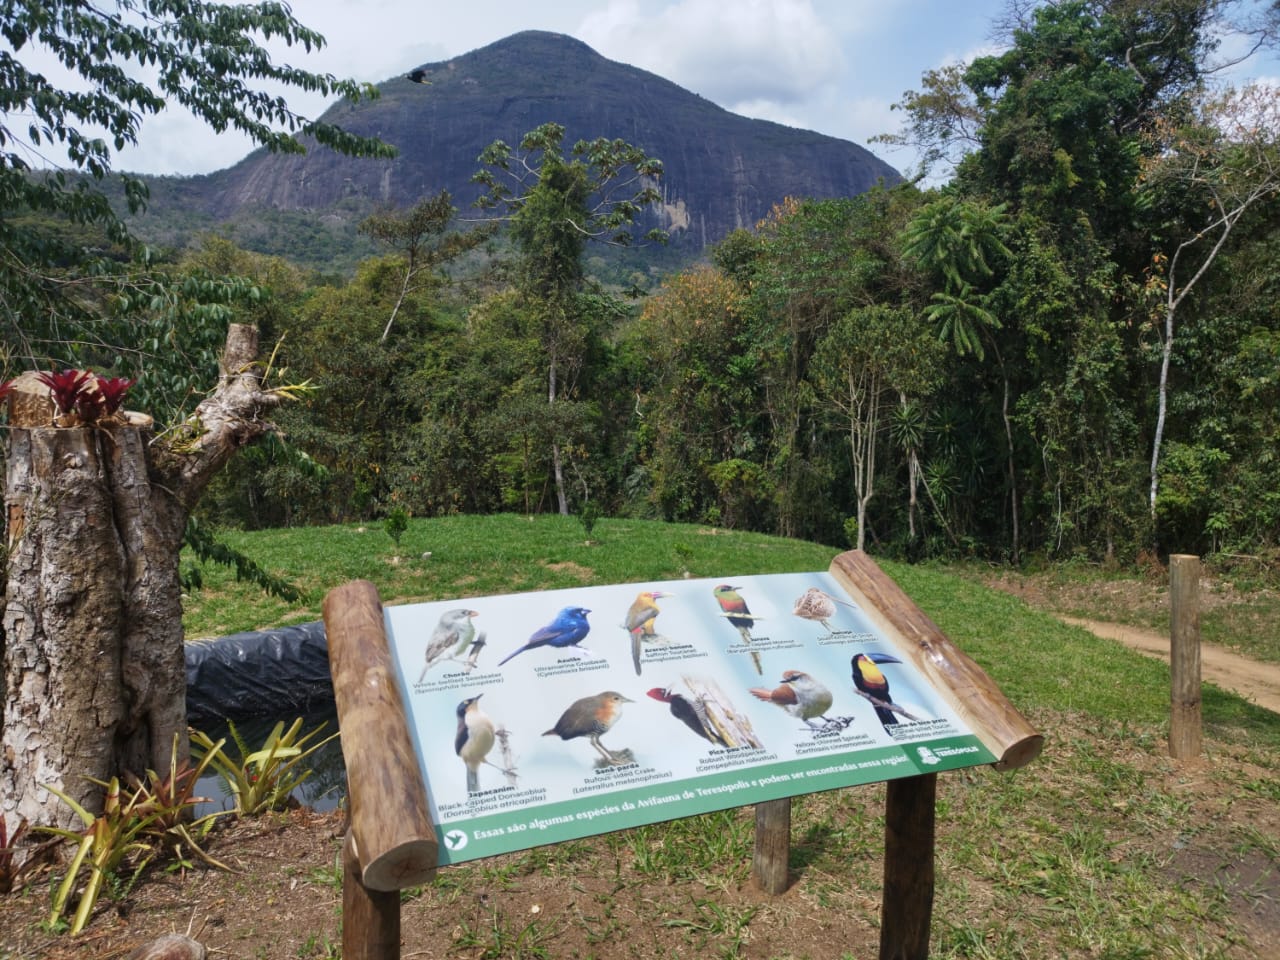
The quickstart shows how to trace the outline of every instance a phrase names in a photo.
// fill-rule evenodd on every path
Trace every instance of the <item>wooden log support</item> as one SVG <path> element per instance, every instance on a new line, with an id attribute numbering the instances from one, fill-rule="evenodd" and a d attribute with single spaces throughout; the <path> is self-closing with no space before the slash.
<path id="1" fill-rule="evenodd" d="M 1193 555 L 1172 555 L 1170 559 L 1171 646 L 1171 700 L 1169 754 L 1175 760 L 1191 759 L 1200 756 L 1202 744 L 1201 645 L 1198 594 L 1201 565 L 1199 558 Z"/>
<path id="2" fill-rule="evenodd" d="M 752 869 L 757 883 L 763 891 L 772 895 L 779 895 L 787 889 L 789 881 L 789 843 L 791 819 L 791 797 L 755 804 L 756 827 Z"/>
<path id="3" fill-rule="evenodd" d="M 382 606 L 372 583 L 356 580 L 328 592 L 323 605 L 331 671 L 347 776 L 351 819 L 344 849 L 344 899 L 343 956 L 351 960 L 394 960 L 399 957 L 399 891 L 434 879 L 438 857 L 438 841 L 430 816 L 427 791 L 421 775 L 387 641 Z"/>
<path id="4" fill-rule="evenodd" d="M 399 891 L 371 891 L 361 881 L 361 865 L 355 851 L 355 845 L 349 832 L 343 848 L 343 960 L 399 960 L 401 923 Z"/>
<path id="5" fill-rule="evenodd" d="M 879 960 L 927 960 L 935 880 L 934 869 L 935 813 L 937 774 L 919 776 L 888 781 L 886 793 L 886 826 L 881 930 Z"/>
<path id="6" fill-rule="evenodd" d="M 996 770 L 1012 770 L 1028 763 L 1040 754 L 1044 739 L 1013 706 L 980 666 L 948 639 L 939 628 L 863 551 L 855 550 L 838 555 L 832 562 L 830 572 L 865 614 L 886 636 L 895 639 L 913 664 L 948 703 L 981 742 L 997 757 Z"/>

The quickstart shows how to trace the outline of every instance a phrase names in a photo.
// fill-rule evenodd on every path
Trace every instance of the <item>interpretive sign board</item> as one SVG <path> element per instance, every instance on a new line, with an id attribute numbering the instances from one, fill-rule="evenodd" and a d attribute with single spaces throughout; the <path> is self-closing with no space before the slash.
<path id="1" fill-rule="evenodd" d="M 604 586 L 386 607 L 386 632 L 437 834 L 440 866 L 716 810 L 781 798 L 995 762 L 996 758 L 876 621 L 854 602 L 830 573 L 815 572 Z"/>

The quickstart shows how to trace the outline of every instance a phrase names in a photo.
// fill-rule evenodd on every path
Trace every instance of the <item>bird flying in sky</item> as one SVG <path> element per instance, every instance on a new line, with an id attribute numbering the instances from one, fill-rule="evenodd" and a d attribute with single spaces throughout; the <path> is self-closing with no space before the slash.
<path id="1" fill-rule="evenodd" d="M 738 588 L 724 583 L 714 587 L 713 593 L 729 623 L 737 629 L 744 643 L 749 646 L 752 640 L 751 629 L 756 619 L 761 619 L 752 615 L 745 601 L 738 592 Z M 759 653 L 752 650 L 750 655 L 758 674 L 763 674 Z"/>
<path id="2" fill-rule="evenodd" d="M 578 646 L 590 630 L 586 617 L 590 610 L 580 607 L 566 607 L 561 610 L 553 621 L 537 630 L 526 643 L 505 657 L 497 666 L 501 666 L 522 652 L 540 647 L 547 646 L 559 649 L 572 649 L 576 652 L 590 654 L 588 649 Z"/>
<path id="3" fill-rule="evenodd" d="M 478 611 L 465 609 L 451 609 L 443 614 L 433 631 L 425 650 L 425 664 L 417 682 L 422 683 L 428 671 L 452 648 L 456 648 L 453 656 L 460 656 L 475 637 L 476 628 L 472 621 L 473 617 L 479 616 Z"/>
<path id="4" fill-rule="evenodd" d="M 543 736 L 558 736 L 564 741 L 585 737 L 601 755 L 608 764 L 619 765 L 631 762 L 627 751 L 615 753 L 605 748 L 599 738 L 611 729 L 621 715 L 622 704 L 634 702 L 616 691 L 605 691 L 599 694 L 582 698 L 574 702 L 561 716 L 554 727 L 544 732 Z"/>
<path id="5" fill-rule="evenodd" d="M 632 660 L 637 676 L 641 674 L 641 647 L 642 641 L 656 636 L 654 621 L 661 611 L 655 601 L 674 595 L 658 590 L 640 592 L 629 608 L 623 626 L 630 634 Z"/>
<path id="6" fill-rule="evenodd" d="M 495 742 L 495 730 L 493 722 L 480 708 L 478 702 L 483 693 L 459 702 L 456 711 L 458 721 L 455 739 L 455 752 L 465 763 L 467 770 L 466 778 L 468 794 L 479 791 L 479 767 L 485 761 Z"/>
<path id="7" fill-rule="evenodd" d="M 670 713 L 698 736 L 718 746 L 729 747 L 729 743 L 711 721 L 704 704 L 695 698 L 688 698 L 670 688 L 655 687 L 647 691 L 647 696 L 658 701 L 668 704 Z"/>
<path id="8" fill-rule="evenodd" d="M 806 672 L 789 670 L 782 675 L 779 686 L 771 690 L 763 688 L 751 688 L 749 692 L 758 699 L 775 704 L 788 714 L 802 720 L 809 728 L 820 729 L 812 721 L 816 718 L 823 718 L 832 705 L 833 699 L 830 690 Z"/>

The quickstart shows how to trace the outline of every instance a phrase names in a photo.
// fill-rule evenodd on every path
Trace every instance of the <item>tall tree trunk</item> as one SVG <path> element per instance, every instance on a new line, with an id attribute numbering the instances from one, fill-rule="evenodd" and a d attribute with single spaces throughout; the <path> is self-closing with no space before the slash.
<path id="1" fill-rule="evenodd" d="M 558 430 L 555 406 L 557 400 L 558 380 L 557 362 L 553 352 L 549 366 L 548 401 L 553 438 L 551 446 L 554 479 L 559 514 L 563 516 L 569 516 L 569 510 L 563 470 L 563 460 L 560 444 L 555 435 Z"/>
<path id="2" fill-rule="evenodd" d="M 79 824 L 72 811 L 46 788 L 53 785 L 94 813 L 101 810 L 102 789 L 87 780 L 168 768 L 176 734 L 180 760 L 187 758 L 185 661 L 181 620 L 179 553 L 187 516 L 212 477 L 241 445 L 273 428 L 261 415 L 280 399 L 261 390 L 256 329 L 233 324 L 229 332 L 220 385 L 170 441 L 154 439 L 151 418 L 131 413 L 115 422 L 68 427 L 54 425 L 47 390 L 30 375 L 21 378 L 10 400 L 10 444 L 5 483 L 7 563 L 3 630 L 4 682 L 0 737 L 0 816 L 65 827 Z"/>

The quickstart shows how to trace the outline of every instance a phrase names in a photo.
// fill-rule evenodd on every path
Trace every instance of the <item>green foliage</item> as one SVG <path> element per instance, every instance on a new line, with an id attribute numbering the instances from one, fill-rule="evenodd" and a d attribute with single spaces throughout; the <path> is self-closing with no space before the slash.
<path id="1" fill-rule="evenodd" d="M 70 806 L 85 826 L 83 833 L 55 828 L 41 828 L 77 845 L 62 881 L 53 894 L 51 907 L 46 924 L 51 929 L 60 929 L 82 872 L 87 875 L 69 930 L 73 936 L 83 931 L 103 890 L 119 879 L 119 871 L 128 859 L 134 863 L 133 882 L 153 856 L 153 849 L 144 837 L 161 814 L 150 796 L 139 790 L 124 792 L 117 777 L 108 782 L 93 780 L 104 788 L 103 812 L 96 817 L 56 787 L 45 787 Z"/>
<path id="2" fill-rule="evenodd" d="M 227 869 L 200 849 L 199 841 L 208 831 L 217 815 L 210 815 L 191 823 L 190 811 L 204 799 L 194 796 L 194 787 L 208 765 L 209 758 L 194 767 L 178 761 L 178 741 L 175 735 L 169 770 L 164 777 L 148 769 L 144 778 L 129 776 L 127 790 L 115 776 L 107 782 L 90 779 L 104 788 L 103 812 L 95 816 L 55 786 L 46 787 L 70 806 L 86 828 L 81 832 L 52 828 L 40 829 L 77 845 L 62 881 L 54 891 L 46 926 L 59 930 L 83 873 L 83 887 L 69 929 L 71 936 L 83 932 L 103 891 L 118 899 L 124 898 L 160 848 L 180 865 L 189 867 L 191 854 L 210 865 Z M 121 872 L 127 864 L 131 871 L 127 876 Z"/>
<path id="3" fill-rule="evenodd" d="M 272 152 L 302 153 L 301 135 L 348 154 L 388 157 L 395 151 L 374 139 L 356 137 L 327 122 L 312 121 L 290 110 L 278 87 L 358 98 L 376 95 L 372 87 L 274 61 L 264 43 L 314 49 L 324 39 L 296 21 L 286 6 L 120 0 L 103 8 L 56 0 L 50 3 L 8 5 L 0 18 L 0 30 L 10 50 L 0 56 L 0 195 L 0 324 L 12 352 L 4 361 L 88 369 L 137 376 L 137 397 L 162 421 L 186 409 L 190 395 L 204 389 L 183 373 L 183 361 L 207 371 L 205 351 L 220 347 L 232 301 L 256 293 L 214 277 L 176 275 L 152 262 L 151 253 L 136 244 L 107 191 L 115 191 L 130 214 L 144 209 L 149 192 L 143 182 L 123 174 L 111 182 L 113 153 L 137 142 L 142 123 L 170 103 L 181 104 L 216 131 L 236 129 Z M 64 90 L 30 68 L 28 57 L 50 52 L 75 76 Z M 62 149 L 68 169 L 34 172 L 25 158 Z M 7 124 L 10 117 L 27 117 L 25 130 Z M 154 71 L 152 86 L 135 77 Z"/>
<path id="4" fill-rule="evenodd" d="M 184 532 L 183 543 L 200 563 L 213 563 L 232 569 L 237 580 L 255 584 L 265 592 L 291 602 L 302 599 L 303 595 L 296 585 L 282 578 L 273 575 L 251 558 L 227 545 L 193 515 L 188 520 Z M 184 589 L 198 589 L 200 585 L 199 573 L 194 573 L 185 578 Z"/>
<path id="5" fill-rule="evenodd" d="M 264 812 L 285 809 L 294 790 L 309 777 L 312 771 L 301 764 L 306 758 L 338 736 L 337 732 L 317 741 L 326 724 L 300 735 L 303 719 L 299 718 L 286 730 L 283 721 L 276 724 L 259 749 L 251 750 L 241 738 L 232 722 L 227 723 L 237 754 L 233 757 L 226 752 L 224 740 L 214 741 L 202 731 L 192 731 L 192 752 L 203 767 L 208 766 L 222 778 L 234 801 L 234 812 L 240 816 L 253 816 Z"/>
<path id="6" fill-rule="evenodd" d="M 580 508 L 578 514 L 578 519 L 582 526 L 586 538 L 590 541 L 597 522 L 601 515 L 600 507 L 593 501 L 586 501 Z"/>
<path id="7" fill-rule="evenodd" d="M 388 511 L 384 521 L 384 529 L 397 549 L 399 549 L 401 539 L 408 526 L 409 513 L 402 505 L 395 505 Z"/>

